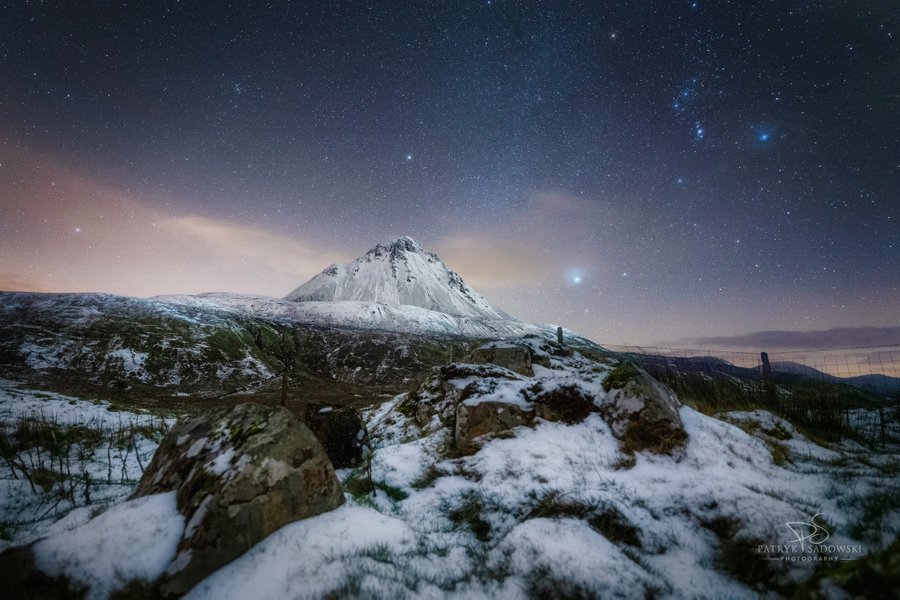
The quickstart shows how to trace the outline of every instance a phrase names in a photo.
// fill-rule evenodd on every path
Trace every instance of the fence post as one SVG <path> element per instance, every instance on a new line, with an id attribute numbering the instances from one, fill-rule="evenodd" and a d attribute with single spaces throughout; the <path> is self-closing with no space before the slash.
<path id="1" fill-rule="evenodd" d="M 560 325 L 557 328 L 557 340 L 559 345 L 562 346 L 564 345 L 563 329 Z"/>
<path id="2" fill-rule="evenodd" d="M 760 356 L 762 364 L 762 374 L 766 398 L 772 407 L 775 405 L 776 397 L 776 391 L 773 373 L 767 352 L 761 352 Z"/>

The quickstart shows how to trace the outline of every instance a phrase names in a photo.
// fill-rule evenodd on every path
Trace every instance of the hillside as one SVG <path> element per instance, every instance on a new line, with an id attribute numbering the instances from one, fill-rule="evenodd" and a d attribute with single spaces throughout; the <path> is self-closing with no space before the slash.
<path id="1" fill-rule="evenodd" d="M 556 337 L 556 326 L 530 323 L 511 317 L 472 290 L 459 276 L 409 238 L 401 238 L 391 243 L 379 245 L 352 263 L 327 269 L 285 299 L 228 293 L 164 296 L 147 299 L 88 293 L 53 294 L 0 292 L 0 375 L 67 392 L 112 395 L 125 398 L 168 399 L 191 396 L 217 398 L 249 390 L 265 390 L 275 385 L 286 368 L 292 382 L 332 397 L 372 398 L 424 377 L 430 368 L 467 352 L 485 340 L 536 335 L 549 340 Z M 586 351 L 603 353 L 603 349 L 567 330 L 567 342 Z M 335 382 L 351 386 L 340 391 Z"/>

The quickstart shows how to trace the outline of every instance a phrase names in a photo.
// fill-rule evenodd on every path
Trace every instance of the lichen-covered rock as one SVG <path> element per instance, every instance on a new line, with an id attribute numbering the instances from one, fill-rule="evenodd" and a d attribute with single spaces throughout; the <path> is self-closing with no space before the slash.
<path id="1" fill-rule="evenodd" d="M 409 403 L 414 403 L 415 418 L 418 425 L 428 430 L 447 426 L 454 427 L 457 407 L 462 400 L 480 392 L 479 388 L 485 381 L 496 380 L 512 380 L 519 381 L 523 379 L 510 370 L 491 364 L 482 364 L 453 363 L 435 369 L 430 377 L 410 396 Z"/>
<path id="2" fill-rule="evenodd" d="M 665 385 L 629 363 L 621 363 L 609 375 L 604 385 L 608 395 L 601 409 L 601 413 L 621 443 L 625 452 L 644 451 L 661 454 L 679 454 L 687 438 L 678 410 L 680 403 L 674 392 Z"/>
<path id="3" fill-rule="evenodd" d="M 485 401 L 473 404 L 461 403 L 457 406 L 455 429 L 454 433 L 458 452 L 462 455 L 468 455 L 477 451 L 483 441 L 494 435 L 511 430 L 515 427 L 532 424 L 534 419 L 534 413 L 531 409 L 508 402 Z"/>
<path id="4" fill-rule="evenodd" d="M 285 524 L 332 510 L 341 504 L 344 498 L 333 468 L 323 448 L 309 429 L 293 417 L 286 409 L 254 404 L 243 404 L 198 415 L 177 424 L 164 439 L 138 485 L 133 497 L 176 490 L 177 505 L 187 524 L 175 559 L 159 583 L 162 595 L 181 595 L 215 570 L 235 559 L 265 537 Z"/>
<path id="5" fill-rule="evenodd" d="M 491 363 L 511 370 L 517 373 L 530 377 L 534 375 L 532 364 L 532 351 L 529 346 L 494 342 L 480 347 L 473 350 L 470 359 L 473 364 Z"/>

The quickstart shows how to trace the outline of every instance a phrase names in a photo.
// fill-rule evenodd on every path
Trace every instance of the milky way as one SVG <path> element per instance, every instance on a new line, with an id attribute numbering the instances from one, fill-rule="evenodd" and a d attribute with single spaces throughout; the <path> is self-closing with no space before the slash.
<path id="1" fill-rule="evenodd" d="M 491 2 L 363 2 L 243 3 L 152 3 L 142 7 L 48 2 L 6 8 L 0 23 L 0 289 L 99 290 L 138 295 L 219 290 L 282 295 L 332 262 L 351 259 L 381 240 L 410 234 L 503 309 L 528 319 L 564 324 L 604 342 L 645 342 L 762 330 L 897 325 L 900 320 L 900 9 L 896 2 Z"/>

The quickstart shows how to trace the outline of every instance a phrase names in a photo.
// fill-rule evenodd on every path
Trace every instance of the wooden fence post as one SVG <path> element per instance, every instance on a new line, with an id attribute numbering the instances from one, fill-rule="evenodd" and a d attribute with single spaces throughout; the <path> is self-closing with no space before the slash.
<path id="1" fill-rule="evenodd" d="M 761 352 L 762 374 L 766 399 L 771 404 L 769 405 L 774 406 L 776 401 L 776 390 L 773 373 L 767 352 Z"/>

